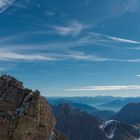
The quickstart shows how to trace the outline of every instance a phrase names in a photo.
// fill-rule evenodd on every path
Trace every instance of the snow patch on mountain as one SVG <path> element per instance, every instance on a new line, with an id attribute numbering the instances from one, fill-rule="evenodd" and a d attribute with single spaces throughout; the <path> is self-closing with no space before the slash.
<path id="1" fill-rule="evenodd" d="M 116 128 L 112 128 L 111 127 L 110 132 L 107 136 L 108 139 L 112 139 L 113 138 L 115 134 Z"/>
<path id="2" fill-rule="evenodd" d="M 114 122 L 114 120 L 111 120 L 107 121 L 100 126 L 101 129 L 104 129 L 113 122 Z"/>
<path id="3" fill-rule="evenodd" d="M 116 125 L 115 125 L 117 121 L 113 120 L 108 120 L 110 121 L 107 121 L 100 126 L 100 130 L 101 128 L 104 132 L 106 128 L 107 130 L 107 127 L 111 127 L 109 130 L 109 132 L 106 132 L 106 136 L 108 139 L 112 139 L 114 137 L 116 129 Z M 111 125 L 112 124 L 114 125 Z"/>

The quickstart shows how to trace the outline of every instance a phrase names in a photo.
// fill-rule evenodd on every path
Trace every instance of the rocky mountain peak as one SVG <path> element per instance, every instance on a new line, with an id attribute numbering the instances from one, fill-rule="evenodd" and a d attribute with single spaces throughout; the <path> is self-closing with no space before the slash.
<path id="1" fill-rule="evenodd" d="M 55 129 L 55 125 L 56 121 L 51 109 L 45 98 L 41 96 L 39 90 L 33 91 L 30 89 L 24 87 L 22 82 L 9 75 L 4 75 L 0 76 L 0 139 L 5 140 L 59 140 L 60 136 L 62 140 L 66 138 L 62 135 L 56 130 Z"/>

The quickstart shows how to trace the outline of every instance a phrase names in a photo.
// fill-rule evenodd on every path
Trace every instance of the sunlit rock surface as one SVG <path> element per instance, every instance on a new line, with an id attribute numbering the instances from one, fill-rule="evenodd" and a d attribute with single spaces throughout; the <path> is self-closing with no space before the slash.
<path id="1" fill-rule="evenodd" d="M 55 129 L 56 120 L 49 105 L 46 101 L 44 97 L 41 96 L 38 90 L 35 91 L 25 88 L 21 82 L 17 80 L 13 77 L 5 75 L 0 76 L 0 139 L 3 140 L 65 140 L 65 138 L 61 133 L 56 130 Z"/>

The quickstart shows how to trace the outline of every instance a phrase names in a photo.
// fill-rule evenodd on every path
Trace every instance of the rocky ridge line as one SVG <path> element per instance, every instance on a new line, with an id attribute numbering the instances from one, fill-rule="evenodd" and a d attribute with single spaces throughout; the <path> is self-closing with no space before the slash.
<path id="1" fill-rule="evenodd" d="M 41 96 L 39 90 L 33 91 L 30 89 L 24 87 L 22 82 L 19 81 L 13 77 L 11 76 L 3 75 L 1 76 L 0 77 L 0 139 L 5 140 L 65 140 L 65 137 L 59 132 L 55 129 L 56 120 L 55 119 L 54 115 L 50 106 L 47 102 L 45 98 Z"/>

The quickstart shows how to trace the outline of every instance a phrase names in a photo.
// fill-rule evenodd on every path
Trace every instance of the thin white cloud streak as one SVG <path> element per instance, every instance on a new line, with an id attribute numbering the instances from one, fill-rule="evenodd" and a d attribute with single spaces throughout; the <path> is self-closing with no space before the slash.
<path id="1" fill-rule="evenodd" d="M 122 61 L 129 62 L 133 62 L 131 63 L 135 62 L 133 63 L 139 63 L 140 61 L 140 59 L 129 59 L 123 60 L 124 59 L 120 60 L 120 61 L 124 62 Z"/>
<path id="2" fill-rule="evenodd" d="M 26 54 L 26 53 L 15 52 L 11 51 L 10 52 L 6 51 L 1 51 L 0 54 L 0 61 L 11 61 L 15 60 L 18 61 L 22 60 L 27 61 L 65 61 L 63 60 L 76 61 L 74 60 L 79 61 L 96 62 L 112 62 L 110 61 L 116 62 L 117 60 L 118 59 L 113 59 L 109 58 L 96 55 L 92 54 L 86 54 L 83 52 L 76 52 L 72 51 L 64 53 L 41 53 L 43 52 L 33 54 L 31 53 Z M 118 61 L 120 61 L 119 59 Z"/>
<path id="3" fill-rule="evenodd" d="M 140 9 L 140 1 L 138 0 L 130 0 L 129 2 L 122 11 L 121 14 L 121 15 L 126 13 L 129 12 L 131 13 L 136 12 Z"/>
<path id="4" fill-rule="evenodd" d="M 140 77 L 140 74 L 139 74 L 137 75 L 136 76 L 136 77 Z"/>
<path id="5" fill-rule="evenodd" d="M 85 54 L 82 52 L 71 52 L 59 54 L 57 53 L 58 54 L 52 53 L 45 53 L 33 54 L 29 54 L 13 52 L 1 51 L 0 54 L 0 61 L 11 61 L 15 60 L 20 61 L 20 60 L 29 61 L 57 61 L 68 60 L 72 60 L 89 61 L 107 61 L 107 59 L 105 58 L 93 55 L 89 55 Z"/>
<path id="6" fill-rule="evenodd" d="M 114 47 L 113 43 L 123 43 L 121 45 L 127 44 L 134 45 L 140 45 L 140 41 L 137 41 L 123 38 L 112 36 L 111 36 L 104 34 L 93 32 L 88 32 L 86 36 L 75 38 L 74 40 L 68 41 L 63 41 L 52 43 L 43 42 L 42 41 L 43 45 L 39 44 L 39 45 L 44 47 L 45 45 L 45 48 L 51 48 L 49 49 L 58 48 L 58 49 L 65 48 L 71 48 L 85 46 L 89 44 L 92 45 L 98 45 L 108 47 L 112 46 L 113 47 Z M 46 35 L 53 34 L 57 34 L 65 36 L 69 35 L 76 36 L 81 33 L 83 29 L 90 27 L 87 25 L 83 25 L 77 22 L 77 23 L 79 27 L 74 26 L 76 25 L 66 27 L 56 26 L 51 26 L 51 28 L 56 28 L 55 31 L 41 31 L 29 32 L 16 35 L 12 36 L 1 37 L 0 40 L 1 45 L 7 44 L 8 46 L 8 43 L 12 44 L 16 44 L 16 41 L 23 40 L 21 39 L 29 38 L 35 35 L 36 36 L 43 35 L 44 33 L 44 37 Z M 132 47 L 134 48 L 126 47 L 129 49 L 139 49 L 139 47 Z M 116 44 L 115 44 L 115 48 L 117 47 Z M 31 46 L 30 44 L 26 44 L 29 46 L 29 45 Z M 121 48 L 125 48 L 123 47 L 118 47 Z M 26 42 L 26 40 L 23 41 Z M 41 49 L 41 47 L 38 48 Z M 22 43 L 21 45 L 23 45 Z"/>
<path id="7" fill-rule="evenodd" d="M 0 60 L 3 61 L 7 61 L 18 60 L 33 61 L 46 61 L 44 60 L 48 61 L 52 61 L 56 59 L 54 58 L 52 58 L 48 56 L 36 54 L 22 54 L 14 52 L 0 52 Z"/>
<path id="8" fill-rule="evenodd" d="M 91 33 L 91 38 L 94 37 L 97 39 L 99 40 L 97 41 L 104 41 L 105 42 L 109 40 L 111 41 L 123 43 L 134 44 L 140 44 L 140 42 L 138 41 L 136 41 L 128 39 L 121 38 L 107 35 L 99 33 Z M 93 35 L 93 36 L 92 37 L 92 35 Z"/>
<path id="9" fill-rule="evenodd" d="M 23 39 L 31 37 L 35 35 L 43 35 L 41 34 L 48 35 L 53 33 L 55 33 L 51 31 L 47 31 L 43 30 L 45 31 L 39 31 L 25 32 L 18 34 L 6 36 L 4 37 L 0 36 L 0 42 L 1 44 L 4 43 L 2 44 L 6 43 L 6 44 L 10 42 L 11 45 L 11 42 L 15 42 Z"/>
<path id="10" fill-rule="evenodd" d="M 121 38 L 109 36 L 105 36 L 108 37 L 110 39 L 111 39 L 118 42 L 126 43 L 139 44 L 140 44 L 140 42 L 135 41 Z"/>
<path id="11" fill-rule="evenodd" d="M 122 43 L 122 47 L 111 44 L 117 42 L 133 45 L 139 45 L 140 43 L 139 41 L 130 40 L 116 37 L 106 35 L 97 33 L 91 33 L 86 36 L 79 38 L 74 39 L 70 41 L 62 41 L 50 43 L 45 42 L 42 44 L 35 44 L 37 45 L 29 44 L 25 44 L 27 45 L 21 44 L 18 45 L 14 43 L 11 43 L 12 40 L 13 42 L 17 38 L 19 41 L 21 36 L 22 39 L 22 37 L 25 38 L 27 34 L 28 38 L 29 38 L 29 36 L 34 34 L 34 32 L 32 32 L 30 33 L 17 35 L 10 37 L 5 37 L 0 39 L 1 46 L 3 46 L 3 48 L 0 48 L 0 49 L 15 50 L 32 50 L 30 49 L 37 50 L 59 50 L 63 49 L 72 48 L 80 47 L 90 45 L 90 47 L 95 47 L 92 45 L 97 45 L 101 46 L 114 48 L 125 49 L 139 50 L 140 48 L 138 47 L 123 47 L 123 45 Z M 9 43 L 11 44 L 7 44 L 7 42 L 11 42 Z M 37 33 L 36 31 L 35 35 Z"/>
<path id="12" fill-rule="evenodd" d="M 50 55 L 53 56 L 57 58 L 60 58 L 60 60 L 73 60 L 88 61 L 92 61 L 90 62 L 94 61 L 92 62 L 96 61 L 99 61 L 104 62 L 102 61 L 106 61 L 110 60 L 107 58 L 95 55 L 91 54 L 93 55 L 87 54 L 86 54 L 83 52 L 67 52 L 69 53 L 61 54 L 54 54 Z"/>
<path id="13" fill-rule="evenodd" d="M 15 0 L 0 0 L 0 15 L 2 13 L 13 4 Z"/>
<path id="14" fill-rule="evenodd" d="M 125 90 L 140 90 L 140 85 L 127 85 L 119 86 L 121 85 L 117 85 L 113 86 L 90 86 L 78 88 L 67 89 L 67 91 L 110 91 Z"/>
<path id="15" fill-rule="evenodd" d="M 52 43 L 48 43 L 36 45 L 29 45 L 31 44 L 23 45 L 12 45 L 14 46 L 6 45 L 2 45 L 1 44 L 2 48 L 0 48 L 1 53 L 0 54 L 0 60 L 21 60 L 36 61 L 34 60 L 47 61 L 70 60 L 90 61 L 113 62 L 125 62 L 138 63 L 140 62 L 140 58 L 135 59 L 131 59 L 127 58 L 128 59 L 118 58 L 113 58 L 107 57 L 97 56 L 93 54 L 86 54 L 82 52 L 67 52 L 63 51 L 68 49 L 66 48 L 73 48 L 83 46 L 85 46 L 89 44 L 94 45 L 103 45 L 107 46 L 109 45 L 114 46 L 110 43 L 115 42 L 117 42 L 133 44 L 140 44 L 140 42 L 137 41 L 120 38 L 106 35 L 98 33 L 91 33 L 86 36 L 70 41 L 60 42 Z M 56 52 L 56 49 L 59 53 L 54 54 L 53 52 L 49 54 L 50 53 L 46 53 L 45 55 L 46 50 L 52 50 Z M 20 52 L 24 52 L 22 51 L 28 51 L 29 53 L 30 54 L 26 54 L 20 53 Z M 37 54 L 32 54 L 32 51 L 37 52 Z M 21 36 L 26 36 L 26 34 L 22 34 Z M 28 34 L 33 34 L 33 32 L 32 32 Z M 18 50 L 19 52 L 19 53 L 16 53 Z"/>
<path id="16" fill-rule="evenodd" d="M 11 51 L 1 51 L 0 54 L 0 61 L 12 61 L 14 60 L 18 61 L 22 60 L 27 61 L 65 61 L 63 60 L 75 61 L 73 60 L 79 61 L 96 62 L 116 62 L 116 63 L 120 62 L 124 62 L 139 63 L 140 61 L 140 59 L 121 59 L 113 58 L 103 57 L 98 55 L 90 54 L 86 54 L 83 52 L 72 51 L 60 53 L 46 53 L 42 52 L 34 53 L 35 54 L 31 53 L 26 53 L 28 54 L 24 53 Z"/>

